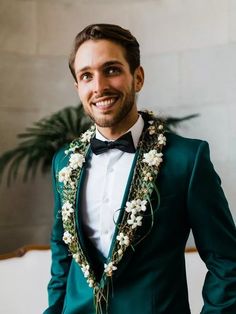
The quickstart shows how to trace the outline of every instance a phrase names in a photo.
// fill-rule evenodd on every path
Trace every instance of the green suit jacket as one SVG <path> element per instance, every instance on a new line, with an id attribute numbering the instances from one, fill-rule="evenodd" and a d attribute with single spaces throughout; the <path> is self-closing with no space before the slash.
<path id="1" fill-rule="evenodd" d="M 160 194 L 160 205 L 155 214 L 154 226 L 148 236 L 136 246 L 134 251 L 128 248 L 112 278 L 113 291 L 109 294 L 108 313 L 113 314 L 190 314 L 187 287 L 184 254 L 186 242 L 191 228 L 192 229 L 198 251 L 208 270 L 203 289 L 204 306 L 201 314 L 236 314 L 236 229 L 217 175 L 210 160 L 208 144 L 204 141 L 188 139 L 169 133 L 167 133 L 167 144 L 163 151 L 164 159 L 156 184 Z M 57 190 L 57 182 L 54 175 L 68 163 L 67 158 L 62 150 L 55 155 L 53 163 L 55 206 L 55 220 L 53 228 L 51 241 L 52 257 L 51 280 L 48 286 L 49 306 L 44 314 L 95 314 L 95 308 L 93 302 L 93 291 L 87 284 L 81 269 L 71 257 L 66 244 L 62 241 L 63 229 L 60 212 L 61 208 L 61 198 Z M 84 250 L 89 257 L 91 264 L 100 278 L 105 260 L 88 240 L 83 232 L 83 228 L 80 219 L 80 209 L 78 204 L 77 210 L 79 239 Z M 84 178 L 82 176 L 77 195 L 79 204 L 80 193 Z M 130 188 L 128 183 L 123 201 L 124 205 Z M 157 202 L 153 200 L 153 207 L 157 207 Z M 142 227 L 149 226 L 148 220 Z"/>

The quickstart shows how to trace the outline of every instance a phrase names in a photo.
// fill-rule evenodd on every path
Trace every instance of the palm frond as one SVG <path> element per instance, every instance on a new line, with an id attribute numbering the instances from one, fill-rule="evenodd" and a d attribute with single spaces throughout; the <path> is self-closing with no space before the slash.
<path id="1" fill-rule="evenodd" d="M 199 116 L 199 114 L 193 114 L 182 117 L 168 117 L 164 118 L 166 129 L 168 131 L 174 133 L 176 133 L 176 130 L 180 123 L 182 123 L 184 121 L 195 118 Z"/>
<path id="2" fill-rule="evenodd" d="M 27 180 L 30 174 L 33 178 L 41 164 L 41 171 L 44 172 L 48 171 L 50 167 L 52 158 L 56 151 L 62 146 L 76 138 L 90 126 L 91 122 L 85 115 L 81 104 L 75 107 L 67 107 L 54 114 L 47 118 L 42 119 L 39 121 L 34 123 L 32 127 L 28 127 L 25 132 L 18 135 L 18 137 L 21 141 L 16 148 L 5 152 L 0 158 L 0 179 L 1 179 L 6 168 L 8 168 L 8 174 L 7 179 L 8 185 L 17 178 L 21 164 L 24 163 L 24 170 L 23 179 Z"/>

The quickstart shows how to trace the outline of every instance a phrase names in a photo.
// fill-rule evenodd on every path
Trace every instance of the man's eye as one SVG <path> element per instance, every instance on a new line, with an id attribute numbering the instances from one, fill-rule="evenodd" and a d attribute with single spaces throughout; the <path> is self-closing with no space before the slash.
<path id="1" fill-rule="evenodd" d="M 106 69 L 105 70 L 106 74 L 109 75 L 116 75 L 121 73 L 121 69 L 117 67 L 110 67 Z"/>
<path id="2" fill-rule="evenodd" d="M 91 74 L 89 73 L 84 73 L 80 76 L 80 80 L 84 81 L 88 81 L 91 77 Z"/>

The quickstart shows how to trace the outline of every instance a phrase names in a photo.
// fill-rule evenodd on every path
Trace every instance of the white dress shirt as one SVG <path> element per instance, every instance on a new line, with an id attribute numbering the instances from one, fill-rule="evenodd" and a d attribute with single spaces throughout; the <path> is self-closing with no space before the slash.
<path id="1" fill-rule="evenodd" d="M 108 256 L 111 243 L 115 228 L 115 223 L 118 217 L 130 171 L 131 169 L 135 154 L 123 152 L 117 149 L 110 149 L 106 152 L 99 155 L 92 154 L 91 158 L 86 169 L 86 174 L 83 186 L 81 208 L 82 219 L 86 234 L 98 250 L 106 257 Z M 137 149 L 138 142 L 144 126 L 144 122 L 140 114 L 137 121 L 127 132 L 131 131 L 134 145 Z M 105 141 L 106 139 L 96 129 L 96 138 Z"/>

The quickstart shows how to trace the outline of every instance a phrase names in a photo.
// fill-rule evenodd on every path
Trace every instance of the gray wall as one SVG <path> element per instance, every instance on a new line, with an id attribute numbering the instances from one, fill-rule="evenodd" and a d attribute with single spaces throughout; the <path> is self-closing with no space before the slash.
<path id="1" fill-rule="evenodd" d="M 67 57 L 74 35 L 89 23 L 106 22 L 121 24 L 135 34 L 141 44 L 142 62 L 146 71 L 146 80 L 144 88 L 139 98 L 139 107 L 152 109 L 160 114 L 180 116 L 192 113 L 200 113 L 201 117 L 183 124 L 179 132 L 186 136 L 206 139 L 210 143 L 212 159 L 220 176 L 234 216 L 236 218 L 236 196 L 234 192 L 234 185 L 236 181 L 236 128 L 235 124 L 236 106 L 236 0 L 187 0 L 125 1 L 99 0 L 95 1 L 63 0 L 0 0 L 0 153 L 15 146 L 17 142 L 16 135 L 36 121 L 66 106 L 77 104 L 77 96 L 67 66 Z M 5 183 L 0 186 L 0 197 L 1 201 L 0 212 L 0 252 L 9 251 L 28 243 L 48 243 L 52 219 L 52 199 L 50 175 L 43 176 L 39 175 L 35 181 L 23 184 L 20 179 L 8 189 Z"/>

